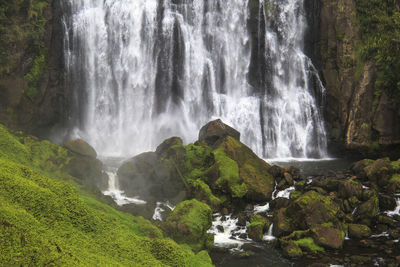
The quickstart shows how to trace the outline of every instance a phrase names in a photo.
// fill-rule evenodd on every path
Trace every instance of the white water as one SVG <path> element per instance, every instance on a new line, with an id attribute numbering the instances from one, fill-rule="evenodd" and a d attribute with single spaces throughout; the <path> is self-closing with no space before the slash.
<path id="1" fill-rule="evenodd" d="M 273 223 L 272 223 L 269 228 L 267 233 L 263 236 L 263 241 L 271 241 L 276 239 L 275 235 L 274 237 L 273 234 Z"/>
<path id="2" fill-rule="evenodd" d="M 143 205 L 147 202 L 136 197 L 132 198 L 133 197 L 127 197 L 124 193 L 124 191 L 119 189 L 118 184 L 116 172 L 116 170 L 112 171 L 107 171 L 107 174 L 109 178 L 108 185 L 108 189 L 105 191 L 103 191 L 103 194 L 112 197 L 116 203 L 116 204 L 120 206 L 128 204 L 132 204 Z"/>
<path id="3" fill-rule="evenodd" d="M 229 215 L 225 216 L 225 220 L 222 220 L 222 215 L 218 214 L 214 214 L 214 218 L 212 223 L 212 227 L 207 231 L 214 234 L 214 246 L 223 247 L 233 249 L 239 249 L 244 243 L 249 242 L 249 240 L 241 239 L 237 237 L 233 238 L 232 235 L 237 234 L 237 235 L 246 233 L 246 227 L 237 226 L 238 218 L 233 218 Z M 222 226 L 224 230 L 223 232 L 220 232 L 216 226 Z"/>
<path id="4" fill-rule="evenodd" d="M 174 210 L 175 206 L 173 206 L 168 202 L 157 202 L 156 205 L 156 207 L 153 214 L 152 219 L 155 220 L 163 221 L 163 215 L 162 215 L 166 210 L 167 209 L 171 210 L 170 211 Z"/>
<path id="5" fill-rule="evenodd" d="M 396 200 L 396 204 L 397 204 L 395 209 L 392 211 L 388 211 L 385 213 L 389 216 L 399 215 L 400 217 L 400 198 L 397 198 Z"/>
<path id="6" fill-rule="evenodd" d="M 164 0 L 162 7 L 159 0 L 64 0 L 65 10 L 65 60 L 68 73 L 68 84 L 74 91 L 71 135 L 88 140 L 101 155 L 131 155 L 154 149 L 163 139 L 175 135 L 183 137 L 185 142 L 195 142 L 200 127 L 211 119 L 219 118 L 236 128 L 242 133 L 242 140 L 259 155 L 270 158 L 292 157 L 297 158 L 326 157 L 326 136 L 318 105 L 309 81 L 312 77 L 317 80 L 317 93 L 322 94 L 323 88 L 309 59 L 303 54 L 303 41 L 306 28 L 305 14 L 301 0 L 260 0 L 260 9 L 268 19 L 265 21 L 266 32 L 259 33 L 268 49 L 264 54 L 267 69 L 262 70 L 270 83 L 261 88 L 252 88 L 248 79 L 251 60 L 251 37 L 247 23 L 249 17 L 248 0 L 200 0 L 182 1 L 178 4 L 171 0 Z M 267 14 L 264 5 L 269 5 Z"/>

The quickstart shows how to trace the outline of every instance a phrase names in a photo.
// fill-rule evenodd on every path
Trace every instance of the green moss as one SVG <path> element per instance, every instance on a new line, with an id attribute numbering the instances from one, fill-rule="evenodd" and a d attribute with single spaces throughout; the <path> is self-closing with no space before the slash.
<path id="1" fill-rule="evenodd" d="M 178 245 L 173 241 L 163 238 L 162 232 L 148 221 L 142 218 L 119 212 L 109 206 L 98 201 L 89 193 L 82 189 L 78 191 L 74 184 L 62 180 L 51 174 L 51 169 L 41 169 L 49 159 L 57 155 L 62 158 L 65 152 L 62 148 L 53 145 L 46 141 L 40 142 L 28 137 L 20 137 L 24 145 L 6 129 L 0 124 L 0 265 L 13 266 L 42 266 L 46 265 L 63 266 L 211 266 L 211 262 L 204 252 L 196 255 L 191 251 Z"/>
<path id="2" fill-rule="evenodd" d="M 310 237 L 309 237 L 298 240 L 292 242 L 302 248 L 306 249 L 311 252 L 315 253 L 317 252 L 321 252 L 325 249 L 315 244 L 314 240 Z"/>
<path id="3" fill-rule="evenodd" d="M 221 202 L 221 200 L 213 194 L 211 190 L 207 184 L 202 180 L 198 179 L 193 181 L 190 184 L 196 198 L 197 199 L 201 201 L 205 201 L 208 205 L 214 209 L 216 209 L 220 206 Z"/>
<path id="4" fill-rule="evenodd" d="M 199 251 L 209 246 L 211 237 L 206 231 L 211 227 L 212 219 L 212 212 L 209 206 L 194 199 L 185 201 L 178 204 L 171 214 L 169 214 L 163 227 L 168 235 L 170 236 L 179 243 L 183 243 L 187 244 L 195 251 Z"/>
<path id="5" fill-rule="evenodd" d="M 400 171 L 400 162 L 398 161 L 395 161 L 391 162 L 391 164 L 392 168 L 393 166 L 393 170 L 397 172 L 398 171 Z"/>
<path id="6" fill-rule="evenodd" d="M 291 192 L 290 193 L 290 199 L 295 199 L 299 197 L 302 193 L 299 191 L 293 191 Z"/>
<path id="7" fill-rule="evenodd" d="M 391 179 L 390 179 L 389 183 L 396 183 L 400 182 L 400 174 L 396 174 L 392 175 Z"/>
<path id="8" fill-rule="evenodd" d="M 220 176 L 216 182 L 216 186 L 222 191 L 227 193 L 231 193 L 233 197 L 242 198 L 247 192 L 247 188 L 246 184 L 242 183 L 239 175 L 239 168 L 237 163 L 229 157 L 226 154 L 223 149 L 219 149 L 213 152 L 220 171 Z"/>
<path id="9" fill-rule="evenodd" d="M 392 1 L 368 0 L 356 0 L 357 16 L 359 22 L 362 38 L 360 52 L 363 60 L 375 60 L 378 71 L 375 86 L 375 95 L 378 100 L 383 91 L 387 94 L 393 106 L 398 108 L 400 104 L 400 78 L 398 74 L 400 71 L 400 56 L 399 52 L 400 48 L 400 13 L 396 6 L 396 3 Z"/>

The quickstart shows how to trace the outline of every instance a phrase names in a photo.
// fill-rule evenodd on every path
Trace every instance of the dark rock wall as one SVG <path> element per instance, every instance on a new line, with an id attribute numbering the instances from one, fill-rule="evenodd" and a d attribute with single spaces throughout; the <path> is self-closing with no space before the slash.
<path id="1" fill-rule="evenodd" d="M 326 96 L 325 117 L 331 151 L 342 155 L 344 149 L 370 154 L 377 154 L 397 148 L 400 143 L 400 111 L 393 107 L 389 102 L 388 96 L 383 93 L 377 97 L 375 83 L 377 75 L 377 69 L 375 59 L 364 61 L 360 59 L 361 34 L 358 18 L 356 0 L 305 0 L 309 23 L 309 31 L 306 42 L 306 51 L 320 71 L 323 80 L 326 88 Z"/>
<path id="2" fill-rule="evenodd" d="M 48 137 L 50 132 L 65 121 L 67 115 L 68 99 L 68 94 L 64 86 L 64 70 L 63 41 L 64 31 L 61 23 L 62 13 L 61 1 L 43 0 L 35 0 L 31 1 L 15 1 L 0 4 L 0 11 L 2 16 L 0 20 L 1 40 L 1 48 L 2 52 L 1 59 L 2 67 L 0 71 L 0 122 L 11 128 L 23 130 L 42 137 Z"/>

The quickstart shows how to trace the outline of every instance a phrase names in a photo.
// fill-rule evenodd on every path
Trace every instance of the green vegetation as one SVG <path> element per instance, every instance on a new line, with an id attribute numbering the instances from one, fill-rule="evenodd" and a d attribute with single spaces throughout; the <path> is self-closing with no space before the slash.
<path id="1" fill-rule="evenodd" d="M 0 45 L 3 49 L 0 53 L 0 76 L 17 68 L 19 63 L 14 54 L 15 47 L 16 48 L 23 50 L 34 58 L 41 58 L 44 54 L 44 37 L 47 20 L 44 14 L 45 9 L 49 6 L 49 1 L 45 0 L 15 0 L 13 1 L 0 1 Z"/>
<path id="2" fill-rule="evenodd" d="M 307 238 L 300 239 L 292 242 L 296 245 L 297 245 L 303 249 L 305 249 L 309 251 L 314 253 L 322 251 L 325 249 L 315 244 L 314 240 L 310 237 L 305 237 Z"/>
<path id="3" fill-rule="evenodd" d="M 25 75 L 25 79 L 28 83 L 28 87 L 24 92 L 27 97 L 32 101 L 34 100 L 37 94 L 37 87 L 41 78 L 42 78 L 44 72 L 47 66 L 47 64 L 45 54 L 41 54 L 40 56 L 36 57 L 33 63 L 33 65 L 29 72 Z"/>
<path id="4" fill-rule="evenodd" d="M 184 201 L 178 204 L 171 214 L 167 218 L 165 224 L 162 226 L 168 235 L 178 242 L 188 244 L 195 252 L 205 248 L 207 249 L 212 247 L 213 241 L 213 235 L 208 233 L 207 230 L 211 227 L 212 221 L 212 212 L 209 206 L 195 199 Z"/>
<path id="5" fill-rule="evenodd" d="M 227 156 L 223 149 L 217 149 L 214 153 L 216 161 L 220 168 L 220 176 L 216 182 L 217 186 L 222 190 L 227 191 L 227 187 L 232 194 L 232 196 L 240 198 L 244 196 L 247 192 L 247 188 L 246 184 L 242 183 L 240 185 L 239 169 L 238 164 L 233 160 Z"/>
<path id="6" fill-rule="evenodd" d="M 393 107 L 400 107 L 400 76 L 398 75 L 400 72 L 400 13 L 396 8 L 394 1 L 368 0 L 356 0 L 357 10 L 357 15 L 360 25 L 362 37 L 362 43 L 360 53 L 363 60 L 367 60 L 374 59 L 377 65 L 378 72 L 375 87 L 375 94 L 378 98 L 384 91 L 388 96 Z"/>
<path id="7" fill-rule="evenodd" d="M 163 238 L 162 232 L 145 219 L 116 211 L 111 207 L 98 201 L 91 193 L 79 188 L 74 184 L 60 179 L 58 174 L 68 175 L 61 172 L 58 164 L 67 161 L 67 152 L 62 148 L 45 141 L 40 142 L 33 138 L 21 136 L 17 137 L 13 135 L 4 127 L 0 124 L 0 265 L 13 266 L 124 266 L 211 266 L 211 260 L 206 252 L 201 252 L 196 255 L 186 245 L 179 245 L 169 239 Z"/>

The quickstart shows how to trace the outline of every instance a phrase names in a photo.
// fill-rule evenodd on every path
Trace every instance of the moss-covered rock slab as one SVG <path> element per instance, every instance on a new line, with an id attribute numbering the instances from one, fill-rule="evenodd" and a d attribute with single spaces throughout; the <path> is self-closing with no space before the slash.
<path id="1" fill-rule="evenodd" d="M 323 247 L 335 249 L 339 249 L 342 248 L 344 240 L 345 234 L 344 232 L 340 230 L 333 227 L 322 225 L 318 225 L 314 227 L 313 227 L 311 231 L 312 231 L 313 238 L 316 244 Z"/>
<path id="2" fill-rule="evenodd" d="M 199 251 L 203 249 L 209 249 L 213 242 L 213 235 L 206 232 L 211 227 L 212 221 L 212 212 L 209 206 L 194 199 L 182 202 L 178 204 L 171 214 L 170 213 L 162 227 L 169 236 L 179 243 L 183 243 L 187 244 L 195 251 Z"/>
<path id="3" fill-rule="evenodd" d="M 350 224 L 349 223 L 348 228 L 349 237 L 359 239 L 369 237 L 371 234 L 371 230 L 368 226 L 360 224 Z"/>
<path id="4" fill-rule="evenodd" d="M 223 150 L 227 156 L 237 163 L 239 170 L 239 175 L 247 187 L 246 198 L 253 201 L 267 201 L 271 199 L 275 184 L 275 179 L 270 173 L 271 166 L 263 160 L 258 157 L 252 150 L 242 143 L 235 139 L 229 136 L 226 136 L 219 146 L 219 150 Z"/>

